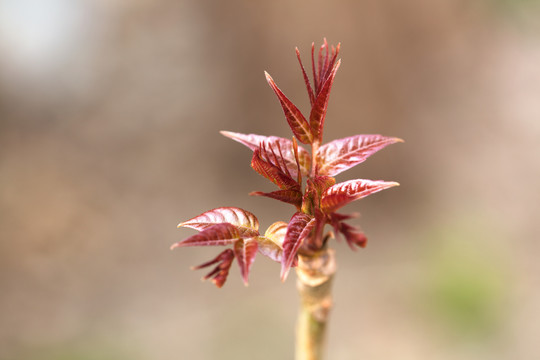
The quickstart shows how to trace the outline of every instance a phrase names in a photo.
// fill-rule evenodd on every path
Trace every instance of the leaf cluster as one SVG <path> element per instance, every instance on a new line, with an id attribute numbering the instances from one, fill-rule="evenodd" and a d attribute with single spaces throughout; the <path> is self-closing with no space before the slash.
<path id="1" fill-rule="evenodd" d="M 194 268 L 198 269 L 214 265 L 213 270 L 203 279 L 210 279 L 220 288 L 225 282 L 233 261 L 237 260 L 244 283 L 248 284 L 249 273 L 257 252 L 281 264 L 281 279 L 285 280 L 291 268 L 296 265 L 298 254 L 309 256 L 323 250 L 327 245 L 327 241 L 335 235 L 343 236 L 351 248 L 365 247 L 367 239 L 359 229 L 347 223 L 356 214 L 341 214 L 336 211 L 349 203 L 385 189 L 399 185 L 395 182 L 376 180 L 355 179 L 336 184 L 336 175 L 361 163 L 376 152 L 391 144 L 403 141 L 398 138 L 379 135 L 355 135 L 322 144 L 323 130 L 331 88 L 341 61 L 338 57 L 340 45 L 329 47 L 326 39 L 316 53 L 314 43 L 311 48 L 312 84 L 302 63 L 299 50 L 296 51 L 311 105 L 311 109 L 307 119 L 280 89 L 269 74 L 265 72 L 267 81 L 277 97 L 293 135 L 291 139 L 269 136 L 222 131 L 223 135 L 243 144 L 253 152 L 251 167 L 279 188 L 270 192 L 254 191 L 250 195 L 267 197 L 293 205 L 296 209 L 288 222 L 279 221 L 274 223 L 261 236 L 257 217 L 248 211 L 233 207 L 222 207 L 211 210 L 179 224 L 178 227 L 190 227 L 200 232 L 175 244 L 171 248 L 191 246 L 233 246 L 221 252 L 216 258 Z M 324 234 L 324 225 L 330 225 L 334 231 Z M 309 145 L 309 151 L 297 143 Z"/>

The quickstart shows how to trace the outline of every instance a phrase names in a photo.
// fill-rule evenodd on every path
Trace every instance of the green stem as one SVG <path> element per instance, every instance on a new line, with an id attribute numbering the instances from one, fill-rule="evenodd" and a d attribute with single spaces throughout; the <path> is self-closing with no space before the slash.
<path id="1" fill-rule="evenodd" d="M 305 256 L 299 255 L 299 262 L 296 269 L 297 275 L 297 286 L 300 297 L 300 309 L 297 326 L 296 351 L 296 360 L 321 360 L 323 356 L 325 341 L 325 332 L 330 310 L 332 306 L 331 283 L 336 270 L 335 252 L 331 249 L 325 249 L 312 256 Z"/>

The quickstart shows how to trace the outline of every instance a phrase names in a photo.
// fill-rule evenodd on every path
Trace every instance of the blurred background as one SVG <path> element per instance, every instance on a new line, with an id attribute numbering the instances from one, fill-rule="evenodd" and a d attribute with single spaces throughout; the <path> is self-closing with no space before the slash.
<path id="1" fill-rule="evenodd" d="M 218 206 L 239 206 L 257 214 L 263 228 L 278 220 L 289 220 L 293 209 L 285 204 L 246 195 L 253 190 L 272 191 L 272 185 L 250 169 L 250 150 L 219 135 L 219 130 L 290 137 L 280 106 L 262 74 L 267 69 L 287 95 L 306 112 L 309 104 L 293 47 L 298 46 L 307 64 L 311 42 L 341 42 L 343 62 L 335 80 L 326 122 L 325 141 L 362 133 L 376 133 L 404 138 L 406 143 L 392 145 L 337 179 L 366 178 L 398 181 L 402 185 L 347 206 L 363 215 L 357 220 L 370 240 L 367 248 L 353 254 L 344 243 L 335 243 L 339 264 L 327 351 L 328 359 L 537 359 L 540 329 L 539 238 L 540 190 L 540 2 L 531 0 L 290 1 L 56 0 L 0 0 L 0 360 L 112 359 L 292 359 L 297 301 L 294 275 L 283 285 L 279 279 L 279 265 L 259 256 L 254 264 L 249 288 L 243 287 L 236 264 L 222 290 L 199 280 L 206 273 L 188 269 L 217 255 L 219 248 L 169 250 L 169 245 L 194 233 L 188 229 L 175 229 L 179 222 Z"/>

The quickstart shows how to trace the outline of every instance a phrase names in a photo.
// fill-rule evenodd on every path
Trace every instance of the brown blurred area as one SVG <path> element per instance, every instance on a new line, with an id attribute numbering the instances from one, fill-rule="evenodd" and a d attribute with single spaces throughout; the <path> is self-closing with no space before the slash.
<path id="1" fill-rule="evenodd" d="M 328 359 L 531 359 L 537 357 L 540 328 L 539 246 L 540 179 L 540 2 L 531 0 L 289 1 L 0 0 L 0 359 L 78 359 L 291 359 L 297 302 L 293 275 L 284 285 L 279 280 L 279 265 L 261 257 L 255 262 L 249 288 L 243 287 L 235 265 L 224 289 L 198 281 L 205 273 L 189 271 L 189 267 L 212 258 L 220 249 L 182 249 L 171 252 L 168 246 L 193 232 L 175 229 L 177 223 L 217 206 L 239 206 L 257 214 L 262 226 L 291 217 L 293 209 L 268 199 L 248 197 L 250 190 L 270 191 L 273 187 L 249 168 L 250 151 L 217 133 L 222 130 L 290 137 L 279 104 L 264 80 L 263 70 L 268 70 L 285 93 L 305 111 L 308 101 L 293 49 L 297 45 L 307 61 L 311 41 L 341 42 L 343 63 L 335 81 L 326 122 L 326 141 L 361 133 L 377 133 L 404 138 L 407 142 L 391 146 L 337 179 L 363 178 L 399 181 L 401 186 L 347 206 L 363 215 L 358 220 L 370 240 L 367 248 L 353 254 L 344 243 L 336 243 L 339 265 L 328 345 Z"/>

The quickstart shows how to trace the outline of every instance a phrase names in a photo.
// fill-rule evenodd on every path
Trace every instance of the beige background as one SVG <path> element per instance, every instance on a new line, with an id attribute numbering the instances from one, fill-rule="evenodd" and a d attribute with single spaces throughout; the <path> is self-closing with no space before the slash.
<path id="1" fill-rule="evenodd" d="M 216 206 L 239 206 L 258 214 L 263 228 L 292 214 L 290 206 L 246 195 L 253 190 L 271 191 L 272 185 L 249 168 L 250 151 L 218 134 L 219 130 L 290 136 L 280 108 L 263 75 L 267 69 L 286 94 L 305 110 L 308 103 L 294 52 L 295 45 L 307 56 L 311 41 L 342 42 L 342 66 L 335 81 L 327 118 L 326 141 L 365 132 L 402 137 L 407 143 L 393 145 L 337 179 L 364 178 L 399 181 L 401 186 L 347 206 L 347 210 L 363 213 L 359 221 L 370 240 L 366 249 L 353 254 L 344 243 L 336 244 L 339 266 L 328 346 L 328 359 L 536 359 L 540 329 L 539 246 L 540 65 L 539 2 L 521 0 L 300 1 L 0 0 L 0 360 L 104 359 L 291 359 L 297 302 L 293 276 L 283 285 L 279 280 L 279 266 L 264 258 L 256 259 L 249 288 L 243 286 L 235 265 L 223 290 L 198 280 L 205 274 L 188 269 L 216 255 L 218 248 L 168 250 L 170 245 L 194 232 L 176 228 L 177 223 Z"/>

